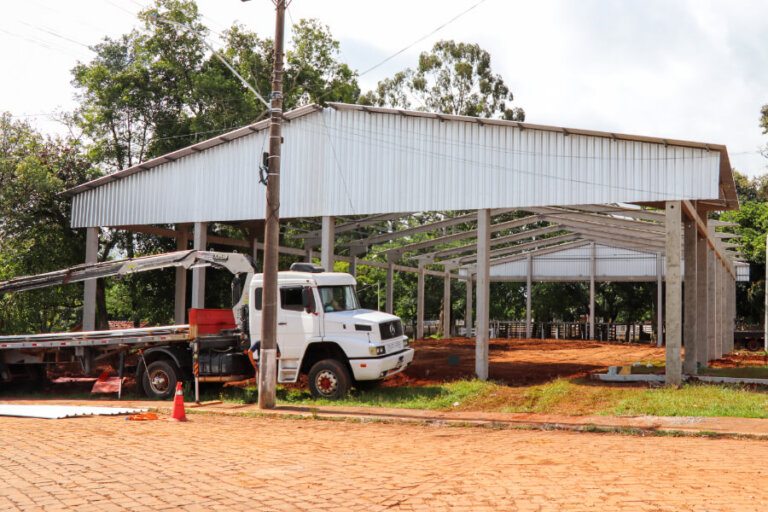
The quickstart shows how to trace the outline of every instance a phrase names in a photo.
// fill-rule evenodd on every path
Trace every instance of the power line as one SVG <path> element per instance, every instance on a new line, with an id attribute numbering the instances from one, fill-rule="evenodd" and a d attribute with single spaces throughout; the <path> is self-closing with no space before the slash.
<path id="1" fill-rule="evenodd" d="M 432 31 L 390 56 L 373 66 L 362 72 L 359 76 L 362 76 L 377 68 L 421 42 L 444 28 L 448 25 L 460 18 L 487 0 L 480 0 L 468 8 L 436 28 Z"/>

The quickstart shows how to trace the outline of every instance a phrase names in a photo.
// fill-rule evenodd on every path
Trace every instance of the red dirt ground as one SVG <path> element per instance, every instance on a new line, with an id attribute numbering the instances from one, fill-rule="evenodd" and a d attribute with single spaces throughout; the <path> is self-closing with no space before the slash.
<path id="1" fill-rule="evenodd" d="M 490 343 L 489 360 L 490 379 L 512 386 L 538 385 L 559 378 L 576 378 L 600 371 L 604 371 L 610 366 L 626 365 L 642 361 L 664 361 L 666 348 L 659 348 L 651 344 L 552 339 L 492 339 Z M 467 338 L 415 340 L 412 345 L 415 350 L 414 362 L 407 370 L 384 381 L 383 386 L 389 387 L 404 386 L 427 386 L 475 376 L 475 340 Z M 768 366 L 768 357 L 747 352 L 737 352 L 710 364 L 717 367 Z M 75 384 L 56 384 L 56 390 L 65 393 L 90 389 L 89 385 Z M 130 373 L 124 387 L 125 392 L 130 393 L 136 388 Z M 67 371 L 51 371 L 48 376 L 70 375 Z M 306 377 L 298 385 L 306 388 Z"/>
<path id="2" fill-rule="evenodd" d="M 512 385 L 528 385 L 546 382 L 558 377 L 567 378 L 580 377 L 613 365 L 629 364 L 640 361 L 664 359 L 664 348 L 658 348 L 654 345 L 633 343 L 616 343 L 574 340 L 538 339 L 492 339 L 490 343 L 489 366 L 490 379 Z M 475 374 L 475 340 L 467 338 L 450 338 L 438 340 L 428 339 L 413 342 L 415 353 L 414 363 L 404 372 L 385 381 L 385 386 L 414 385 L 429 385 L 464 378 L 472 378 Z"/>

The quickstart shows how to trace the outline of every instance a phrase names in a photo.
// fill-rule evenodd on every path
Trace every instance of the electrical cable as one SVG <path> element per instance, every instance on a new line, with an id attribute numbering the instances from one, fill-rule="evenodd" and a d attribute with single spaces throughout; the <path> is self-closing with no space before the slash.
<path id="1" fill-rule="evenodd" d="M 487 0 L 480 0 L 468 8 L 441 25 L 432 31 L 390 56 L 359 74 L 358 76 L 362 76 L 377 68 L 396 57 L 427 38 L 446 27 L 448 25 L 460 18 Z"/>

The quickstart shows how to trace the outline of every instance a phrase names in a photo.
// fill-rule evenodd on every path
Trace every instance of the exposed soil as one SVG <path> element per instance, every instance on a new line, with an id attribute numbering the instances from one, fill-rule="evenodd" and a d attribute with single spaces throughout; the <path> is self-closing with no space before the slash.
<path id="1" fill-rule="evenodd" d="M 519 386 L 543 383 L 559 377 L 566 378 L 582 377 L 590 373 L 604 370 L 613 365 L 629 364 L 640 361 L 663 360 L 665 355 L 664 349 L 648 344 L 546 339 L 492 339 L 490 343 L 489 358 L 490 379 L 514 386 Z M 467 338 L 438 339 L 416 340 L 413 344 L 415 351 L 414 363 L 404 372 L 385 381 L 385 386 L 414 385 L 431 385 L 442 382 L 475 377 L 475 340 Z"/>
<path id="2" fill-rule="evenodd" d="M 609 366 L 629 364 L 646 361 L 664 361 L 665 349 L 651 344 L 552 339 L 492 339 L 490 343 L 489 358 L 490 379 L 511 386 L 524 386 L 544 383 L 557 378 L 576 378 L 606 370 Z M 414 362 L 407 370 L 384 381 L 383 386 L 388 387 L 404 386 L 428 386 L 475 376 L 475 340 L 468 338 L 414 340 L 412 345 L 415 350 Z M 768 356 L 747 352 L 736 352 L 711 363 L 712 367 L 722 368 L 756 366 L 768 366 Z M 91 383 L 72 382 L 65 384 L 56 384 L 56 391 L 64 394 L 90 391 Z M 76 376 L 78 372 L 71 368 L 49 369 L 49 378 Z M 136 389 L 132 373 L 127 372 L 123 391 L 129 393 Z M 299 384 L 306 388 L 306 377 Z M 98 373 L 109 368 L 99 366 Z"/>

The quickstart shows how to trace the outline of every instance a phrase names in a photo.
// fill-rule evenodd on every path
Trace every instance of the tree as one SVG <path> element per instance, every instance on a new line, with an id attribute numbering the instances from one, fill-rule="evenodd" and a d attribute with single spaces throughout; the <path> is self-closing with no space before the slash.
<path id="1" fill-rule="evenodd" d="M 526 113 L 520 108 L 509 108 L 507 103 L 513 101 L 513 95 L 500 75 L 492 74 L 490 54 L 478 45 L 451 41 L 438 41 L 429 52 L 422 52 L 416 69 L 407 69 L 379 82 L 376 90 L 366 93 L 359 101 L 364 104 L 409 109 L 415 104 L 418 110 L 440 113 L 523 121 Z"/>
<path id="2" fill-rule="evenodd" d="M 13 121 L 9 114 L 1 114 L 0 119 L 0 244 L 0 280 L 6 280 L 16 276 L 43 273 L 84 262 L 85 234 L 70 228 L 70 201 L 60 193 L 96 176 L 78 141 L 44 138 L 24 122 Z M 77 322 L 82 302 L 82 285 L 68 285 L 49 289 L 0 296 L 0 332 L 9 333 L 44 332 L 71 329 Z"/>

